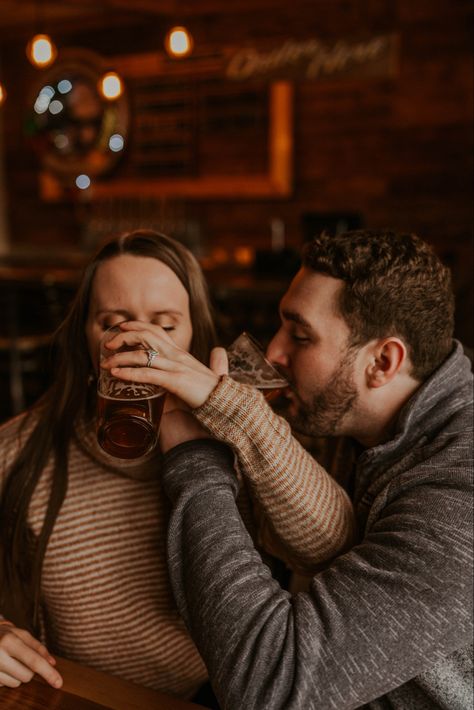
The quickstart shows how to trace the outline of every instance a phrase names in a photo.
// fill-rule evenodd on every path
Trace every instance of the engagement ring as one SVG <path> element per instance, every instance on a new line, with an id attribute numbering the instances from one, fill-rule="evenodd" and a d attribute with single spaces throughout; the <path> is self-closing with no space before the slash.
<path id="1" fill-rule="evenodd" d="M 146 367 L 152 367 L 153 360 L 155 356 L 159 355 L 158 351 L 151 349 L 150 348 L 147 352 L 148 359 L 147 360 Z"/>

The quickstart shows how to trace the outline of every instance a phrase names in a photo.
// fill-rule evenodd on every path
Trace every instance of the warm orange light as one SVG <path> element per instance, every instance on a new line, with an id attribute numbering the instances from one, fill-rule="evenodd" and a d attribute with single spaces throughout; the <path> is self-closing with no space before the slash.
<path id="1" fill-rule="evenodd" d="M 0 106 L 3 104 L 6 99 L 7 93 L 5 88 L 1 82 L 0 85 Z"/>
<path id="2" fill-rule="evenodd" d="M 234 259 L 236 263 L 240 266 L 244 267 L 248 267 L 252 265 L 255 259 L 255 251 L 253 248 L 246 246 L 239 246 L 234 251 Z"/>
<path id="3" fill-rule="evenodd" d="M 49 36 L 44 34 L 36 34 L 30 41 L 27 46 L 26 51 L 27 56 L 30 62 L 35 66 L 42 68 L 46 67 L 53 63 L 57 55 L 57 49 Z"/>
<path id="4" fill-rule="evenodd" d="M 123 92 L 123 83 L 121 77 L 115 72 L 111 71 L 104 74 L 99 83 L 99 89 L 104 98 L 108 100 L 114 100 L 120 97 Z"/>
<path id="5" fill-rule="evenodd" d="M 169 30 L 165 39 L 165 49 L 170 56 L 177 58 L 185 57 L 191 53 L 193 46 L 193 40 L 191 35 L 187 29 L 183 26 L 176 26 Z"/>
<path id="6" fill-rule="evenodd" d="M 223 265 L 229 262 L 230 256 L 228 250 L 223 247 L 216 247 L 212 250 L 212 254 L 211 254 L 214 264 L 219 265 Z"/>

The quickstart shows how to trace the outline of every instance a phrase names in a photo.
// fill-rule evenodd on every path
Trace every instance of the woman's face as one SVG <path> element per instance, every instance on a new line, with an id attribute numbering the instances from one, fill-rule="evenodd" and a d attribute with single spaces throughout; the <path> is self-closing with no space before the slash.
<path id="1" fill-rule="evenodd" d="M 154 258 L 122 254 L 99 264 L 92 283 L 89 309 L 86 324 L 86 334 L 90 356 L 96 370 L 98 370 L 99 342 L 106 329 L 125 320 L 137 320 L 158 325 L 165 329 L 179 347 L 189 350 L 192 338 L 192 326 L 190 314 L 188 293 L 174 272 L 162 262 Z"/>

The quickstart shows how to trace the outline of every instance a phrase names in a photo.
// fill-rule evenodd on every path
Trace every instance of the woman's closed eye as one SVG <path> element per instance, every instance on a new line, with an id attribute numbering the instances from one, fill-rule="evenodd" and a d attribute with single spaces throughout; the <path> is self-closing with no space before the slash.
<path id="1" fill-rule="evenodd" d="M 173 324 L 164 324 L 157 321 L 153 321 L 154 324 L 160 326 L 163 330 L 167 332 L 171 332 L 175 330 L 177 325 Z"/>
<path id="2" fill-rule="evenodd" d="M 104 332 L 113 327 L 124 321 L 124 318 L 121 318 L 117 319 L 113 319 L 106 321 L 102 322 L 100 325 L 101 330 Z"/>

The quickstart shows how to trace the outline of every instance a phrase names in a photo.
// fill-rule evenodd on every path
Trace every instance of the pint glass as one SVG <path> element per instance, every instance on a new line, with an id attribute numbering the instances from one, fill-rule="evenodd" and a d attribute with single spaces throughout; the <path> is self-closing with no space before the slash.
<path id="1" fill-rule="evenodd" d="M 275 399 L 288 386 L 288 382 L 282 375 L 268 360 L 260 344 L 248 332 L 243 332 L 227 349 L 230 377 L 241 383 L 249 384 L 260 390 L 268 401 Z"/>
<path id="2" fill-rule="evenodd" d="M 114 377 L 109 371 L 100 369 L 97 394 L 97 438 L 100 445 L 109 455 L 124 459 L 131 459 L 140 457 L 152 450 L 156 443 L 165 399 L 165 390 L 157 385 L 129 381 L 125 382 Z M 100 360 L 109 357 L 113 351 L 104 347 L 106 343 L 122 330 L 118 326 L 114 326 L 106 331 L 100 343 Z M 124 345 L 118 352 L 131 349 Z"/>

